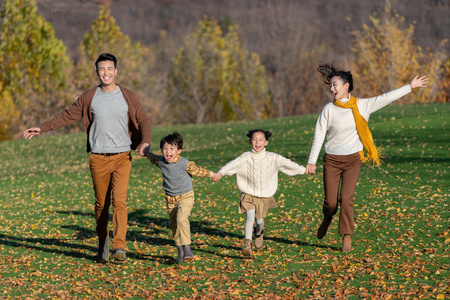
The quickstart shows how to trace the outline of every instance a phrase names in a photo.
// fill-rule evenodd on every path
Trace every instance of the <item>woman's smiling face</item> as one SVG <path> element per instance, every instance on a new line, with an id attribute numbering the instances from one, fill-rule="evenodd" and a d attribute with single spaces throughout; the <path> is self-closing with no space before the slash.
<path id="1" fill-rule="evenodd" d="M 349 83 L 344 83 L 344 81 L 339 76 L 335 76 L 331 78 L 330 85 L 330 91 L 332 94 L 334 98 L 334 100 L 348 99 L 349 97 Z"/>

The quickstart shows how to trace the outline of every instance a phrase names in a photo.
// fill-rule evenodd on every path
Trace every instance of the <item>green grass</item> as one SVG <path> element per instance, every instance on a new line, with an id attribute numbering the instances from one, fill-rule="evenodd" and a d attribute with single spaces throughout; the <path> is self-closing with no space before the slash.
<path id="1" fill-rule="evenodd" d="M 341 244 L 335 219 L 326 237 L 320 241 L 314 236 L 320 223 L 323 192 L 321 155 L 317 175 L 280 176 L 276 198 L 280 208 L 270 210 L 266 220 L 265 249 L 255 252 L 255 260 L 244 260 L 241 256 L 244 216 L 237 213 L 239 193 L 235 185 L 235 177 L 225 177 L 217 184 L 206 178 L 194 178 L 196 202 L 190 218 L 193 235 L 192 248 L 198 259 L 188 263 L 174 264 L 176 250 L 169 231 L 160 171 L 135 153 L 129 191 L 128 261 L 125 265 L 99 264 L 95 261 L 97 243 L 93 210 L 93 192 L 85 145 L 85 134 L 47 135 L 32 139 L 2 142 L 0 148 L 0 298 L 13 299 L 93 299 L 163 298 L 238 299 L 275 296 L 296 298 L 405 299 L 449 299 L 449 276 L 449 136 L 450 104 L 427 105 L 390 106 L 372 116 L 370 123 L 376 144 L 384 148 L 384 164 L 379 168 L 363 167 L 356 191 L 355 218 L 356 232 L 353 237 L 353 251 L 344 255 L 339 251 Z M 153 134 L 153 151 L 159 153 L 159 139 L 177 129 L 186 140 L 183 156 L 213 171 L 250 148 L 245 134 L 248 129 L 261 128 L 271 130 L 273 135 L 267 148 L 301 164 L 305 164 L 312 140 L 317 114 L 289 118 L 219 124 L 155 127 Z"/>

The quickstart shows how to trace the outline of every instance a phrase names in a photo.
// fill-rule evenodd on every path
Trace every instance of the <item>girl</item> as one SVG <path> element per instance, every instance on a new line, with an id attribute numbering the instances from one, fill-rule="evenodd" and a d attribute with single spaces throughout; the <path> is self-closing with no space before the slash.
<path id="1" fill-rule="evenodd" d="M 246 213 L 245 232 L 245 246 L 241 253 L 247 258 L 252 257 L 252 232 L 254 223 L 256 220 L 256 227 L 253 232 L 255 239 L 255 248 L 258 249 L 262 248 L 263 244 L 264 222 L 268 209 L 278 207 L 273 196 L 277 190 L 278 182 L 278 172 L 280 171 L 286 175 L 293 176 L 306 173 L 304 167 L 282 156 L 272 152 L 267 152 L 265 148 L 268 144 L 271 132 L 260 129 L 248 131 L 249 142 L 251 146 L 251 151 L 245 152 L 238 157 L 221 168 L 213 177 L 213 181 L 217 182 L 221 179 L 223 175 L 231 175 L 236 174 L 237 186 L 241 192 L 239 207 L 239 213 Z"/>

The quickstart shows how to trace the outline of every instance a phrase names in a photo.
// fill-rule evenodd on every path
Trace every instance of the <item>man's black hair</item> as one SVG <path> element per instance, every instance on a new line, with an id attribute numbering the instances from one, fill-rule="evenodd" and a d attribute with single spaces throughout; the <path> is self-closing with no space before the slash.
<path id="1" fill-rule="evenodd" d="M 98 63 L 102 61 L 113 61 L 114 63 L 114 67 L 117 68 L 117 60 L 115 56 L 111 54 L 107 53 L 102 53 L 98 58 L 95 63 L 96 68 L 98 71 Z"/>

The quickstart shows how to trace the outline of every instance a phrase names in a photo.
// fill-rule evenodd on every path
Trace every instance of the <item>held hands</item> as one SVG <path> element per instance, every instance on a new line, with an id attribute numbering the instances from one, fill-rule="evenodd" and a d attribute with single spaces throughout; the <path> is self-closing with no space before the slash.
<path id="1" fill-rule="evenodd" d="M 38 135 L 39 135 L 41 131 L 39 127 L 34 127 L 32 128 L 26 129 L 23 133 L 23 137 L 26 139 L 30 140 L 33 136 Z"/>
<path id="2" fill-rule="evenodd" d="M 412 80 L 410 84 L 411 89 L 413 89 L 419 87 L 426 87 L 426 85 L 429 81 L 429 80 L 425 75 L 419 78 L 418 79 L 418 75 L 415 75 L 417 76 L 413 79 Z"/>
<path id="3" fill-rule="evenodd" d="M 150 145 L 147 143 L 143 143 L 139 149 L 138 148 L 139 155 L 143 157 L 147 157 L 150 151 Z"/>
<path id="4" fill-rule="evenodd" d="M 212 177 L 213 182 L 217 183 L 222 177 L 223 176 L 221 172 L 216 172 L 218 173 L 215 173 Z"/>
<path id="5" fill-rule="evenodd" d="M 314 164 L 307 164 L 305 174 L 315 174 L 316 169 L 316 165 Z"/>

